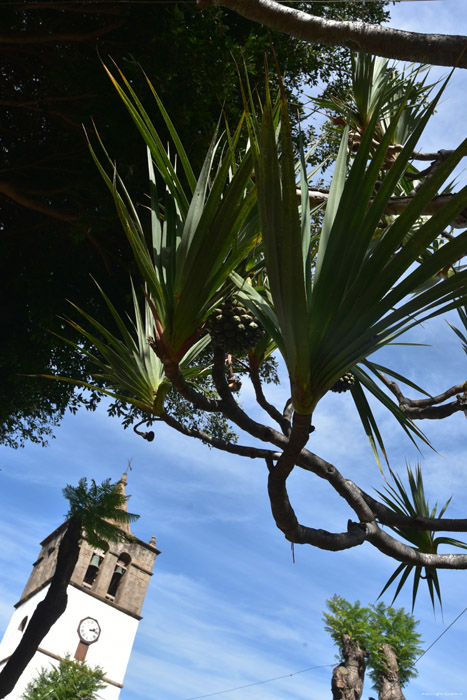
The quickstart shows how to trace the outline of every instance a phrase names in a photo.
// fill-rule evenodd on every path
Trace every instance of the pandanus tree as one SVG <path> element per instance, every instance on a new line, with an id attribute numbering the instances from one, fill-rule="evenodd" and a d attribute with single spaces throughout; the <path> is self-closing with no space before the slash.
<path id="1" fill-rule="evenodd" d="M 91 153 L 110 190 L 141 275 L 134 295 L 135 319 L 129 324 L 102 294 L 116 325 L 106 328 L 81 309 L 82 322 L 68 321 L 97 348 L 86 353 L 98 370 L 92 387 L 112 395 L 122 411 L 131 406 L 126 419 L 153 426 L 160 422 L 218 449 L 265 462 L 269 471 L 268 490 L 274 521 L 290 542 L 338 551 L 369 543 L 404 567 L 467 569 L 467 555 L 417 548 L 407 532 L 467 531 L 465 520 L 448 520 L 431 513 L 397 509 L 387 498 L 374 499 L 329 462 L 310 451 L 316 409 L 328 391 L 349 388 L 357 411 L 380 466 L 385 454 L 383 439 L 370 406 L 369 396 L 383 404 L 413 441 L 426 440 L 413 418 L 442 418 L 465 408 L 464 385 L 448 388 L 442 396 L 407 399 L 398 384 L 422 391 L 398 370 L 381 366 L 372 356 L 415 326 L 466 304 L 467 273 L 460 265 L 467 246 L 467 232 L 452 236 L 445 231 L 454 223 L 462 225 L 467 204 L 467 189 L 438 197 L 451 173 L 467 152 L 467 140 L 414 180 L 412 163 L 420 137 L 446 85 L 433 97 L 416 75 L 396 77 L 393 68 L 365 57 L 354 61 L 354 81 L 372 106 L 359 129 L 342 118 L 343 132 L 329 192 L 318 201 L 313 195 L 305 153 L 296 156 L 284 90 L 275 101 L 268 92 L 258 108 L 246 80 L 243 85 L 245 112 L 237 128 L 215 135 L 199 175 L 195 175 L 174 126 L 152 85 L 148 83 L 171 138 L 170 148 L 155 129 L 150 116 L 122 73 L 107 71 L 147 147 L 149 182 L 145 205 L 135 205 L 102 141 L 91 144 Z M 331 532 L 300 524 L 289 498 L 287 484 L 296 468 L 325 481 L 356 514 L 343 532 Z M 265 367 L 273 351 L 281 355 L 288 374 L 291 395 L 284 408 L 273 405 L 264 394 Z M 248 374 L 266 422 L 253 418 L 235 396 L 241 384 L 233 380 L 233 371 Z M 252 323 L 264 333 L 241 349 L 230 340 Z M 254 439 L 247 445 L 209 427 L 220 420 Z M 209 417 L 203 425 L 189 419 L 190 412 Z M 404 192 L 411 192 L 403 204 L 393 205 Z M 153 437 L 153 431 L 140 430 L 144 438 Z M 221 333 L 213 330 L 218 321 L 224 325 Z M 395 527 L 396 538 L 384 526 Z"/>

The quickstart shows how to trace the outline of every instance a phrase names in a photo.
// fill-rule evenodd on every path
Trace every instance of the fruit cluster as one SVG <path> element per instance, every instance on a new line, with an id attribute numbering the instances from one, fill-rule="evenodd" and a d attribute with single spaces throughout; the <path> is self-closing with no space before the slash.
<path id="1" fill-rule="evenodd" d="M 331 388 L 331 391 L 338 393 L 342 393 L 351 389 L 355 382 L 355 378 L 352 372 L 346 372 L 343 376 L 339 378 Z"/>
<path id="2" fill-rule="evenodd" d="M 259 322 L 253 314 L 242 304 L 233 297 L 224 302 L 213 311 L 208 324 L 208 328 L 214 345 L 222 347 L 227 353 L 237 356 L 244 355 L 251 348 L 258 343 L 263 334 L 263 330 Z"/>

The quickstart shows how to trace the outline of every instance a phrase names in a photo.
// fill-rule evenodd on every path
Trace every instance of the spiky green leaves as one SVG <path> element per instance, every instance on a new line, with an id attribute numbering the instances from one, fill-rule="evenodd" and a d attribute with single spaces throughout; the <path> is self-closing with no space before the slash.
<path id="1" fill-rule="evenodd" d="M 350 165 L 345 131 L 337 159 L 316 255 L 310 250 L 310 227 L 306 175 L 301 164 L 301 199 L 297 197 L 293 152 L 285 95 L 281 96 L 281 131 L 278 145 L 270 100 L 264 105 L 262 123 L 250 118 L 250 135 L 253 148 L 265 261 L 272 301 L 270 307 L 235 276 L 235 282 L 241 289 L 242 299 L 253 307 L 283 355 L 289 373 L 294 407 L 298 413 L 311 413 L 321 398 L 344 373 L 417 323 L 459 306 L 467 296 L 467 271 L 463 271 L 422 291 L 423 287 L 440 269 L 463 256 L 467 243 L 467 233 L 463 233 L 424 259 L 423 254 L 444 229 L 467 204 L 467 186 L 455 195 L 445 207 L 419 225 L 423 212 L 467 150 L 467 139 L 452 153 L 418 191 L 402 214 L 380 235 L 379 224 L 401 178 L 406 171 L 418 140 L 442 93 L 413 120 L 407 142 L 388 171 L 382 171 L 395 130 L 404 113 L 405 101 L 400 101 L 389 125 L 376 146 L 373 136 L 385 99 L 384 91 L 380 90 L 380 97 L 375 105 L 355 157 Z"/>
<path id="2" fill-rule="evenodd" d="M 163 411 L 165 398 L 171 386 L 165 375 L 163 363 L 157 356 L 148 342 L 148 338 L 154 335 L 154 320 L 150 306 L 150 301 L 145 297 L 143 310 L 133 287 L 133 319 L 122 317 L 101 288 L 97 285 L 114 323 L 114 328 L 105 326 L 76 305 L 72 305 L 84 320 L 83 325 L 67 318 L 67 322 L 85 342 L 76 342 L 63 338 L 65 342 L 73 347 L 81 354 L 85 356 L 94 368 L 94 383 L 70 378 L 48 375 L 48 378 L 63 381 L 96 391 L 122 402 L 133 406 L 149 416 L 159 415 Z M 183 375 L 189 380 L 206 372 L 205 366 L 195 366 L 194 361 L 209 343 L 209 338 L 205 336 L 193 344 L 181 361 L 180 366 Z"/>
<path id="3" fill-rule="evenodd" d="M 126 506 L 127 498 L 119 482 L 113 484 L 109 478 L 98 485 L 93 479 L 89 485 L 86 478 L 81 478 L 76 487 L 68 485 L 63 489 L 63 495 L 68 499 L 70 506 L 67 517 L 78 521 L 83 531 L 85 539 L 92 545 L 103 550 L 107 550 L 109 542 L 128 541 L 128 534 L 118 526 L 125 525 L 138 519 L 139 515 L 128 512 Z"/>
<path id="4" fill-rule="evenodd" d="M 91 151 L 103 177 L 113 195 L 120 218 L 151 299 L 158 353 L 165 363 L 179 362 L 200 335 L 205 321 L 214 307 L 223 297 L 223 287 L 231 272 L 248 254 L 258 241 L 257 218 L 255 213 L 256 191 L 252 180 L 253 160 L 249 150 L 243 151 L 240 162 L 236 161 L 236 151 L 242 128 L 242 119 L 235 132 L 226 139 L 215 134 L 197 179 L 174 127 L 153 87 L 148 81 L 159 110 L 172 137 L 176 156 L 164 145 L 149 116 L 122 73 L 119 81 L 107 72 L 148 148 L 149 188 L 151 196 L 151 231 L 145 231 L 137 212 L 123 184 L 115 174 L 111 160 L 103 148 L 105 168 L 92 148 Z M 160 202 L 156 180 L 163 180 L 166 193 Z M 179 174 L 175 165 L 177 160 L 183 173 Z"/>
<path id="5" fill-rule="evenodd" d="M 407 474 L 410 492 L 408 492 L 401 479 L 391 471 L 395 486 L 388 485 L 383 492 L 378 492 L 382 499 L 394 512 L 412 517 L 417 517 L 435 518 L 437 513 L 437 503 L 431 510 L 425 495 L 423 478 L 420 466 L 416 466 L 415 474 L 407 464 Z M 435 608 L 435 594 L 442 609 L 441 593 L 437 570 L 432 568 L 405 564 L 401 564 L 395 571 L 389 579 L 382 590 L 380 596 L 399 578 L 398 584 L 393 599 L 395 600 L 409 577 L 413 572 L 412 609 L 413 609 L 418 591 L 420 580 L 425 580 L 427 585 L 433 608 Z M 391 526 L 392 530 L 405 540 L 411 544 L 416 551 L 431 554 L 436 554 L 440 545 L 445 544 L 455 547 L 467 549 L 467 544 L 449 537 L 436 536 L 434 532 L 414 529 L 409 527 L 401 527 Z M 450 503 L 451 497 L 441 509 L 438 518 L 442 517 Z"/>

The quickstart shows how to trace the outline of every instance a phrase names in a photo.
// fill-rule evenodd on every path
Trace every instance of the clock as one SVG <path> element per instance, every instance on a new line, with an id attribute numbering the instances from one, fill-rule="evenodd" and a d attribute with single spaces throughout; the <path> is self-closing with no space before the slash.
<path id="1" fill-rule="evenodd" d="M 95 619 L 90 617 L 87 617 L 80 621 L 78 628 L 78 633 L 81 641 L 87 644 L 95 643 L 98 639 L 101 631 L 99 623 Z"/>

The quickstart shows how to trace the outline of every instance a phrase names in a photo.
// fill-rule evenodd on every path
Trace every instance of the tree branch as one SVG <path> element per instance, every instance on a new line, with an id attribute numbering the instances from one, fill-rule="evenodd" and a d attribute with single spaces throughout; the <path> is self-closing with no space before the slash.
<path id="1" fill-rule="evenodd" d="M 74 102 L 80 100 L 84 100 L 96 97 L 96 93 L 85 93 L 87 94 L 65 96 L 47 97 L 45 96 L 37 99 L 24 101 L 8 100 L 0 100 L 0 105 L 10 107 L 26 108 L 55 102 Z"/>
<path id="2" fill-rule="evenodd" d="M 178 363 L 161 360 L 163 361 L 166 375 L 180 395 L 197 408 L 203 411 L 212 412 L 221 412 L 222 409 L 221 404 L 218 400 L 209 399 L 202 393 L 192 388 L 186 381 L 181 371 Z M 151 348 L 159 358 L 160 354 L 155 338 L 149 337 L 148 342 Z"/>
<path id="3" fill-rule="evenodd" d="M 354 485 L 360 492 L 362 497 L 374 513 L 380 524 L 390 526 L 394 526 L 419 530 L 438 532 L 467 532 L 467 519 L 433 518 L 429 518 L 418 516 L 412 517 L 397 513 Z"/>
<path id="4" fill-rule="evenodd" d="M 269 416 L 279 424 L 284 435 L 289 436 L 290 434 L 291 426 L 290 417 L 286 417 L 286 415 L 279 412 L 276 407 L 269 403 L 264 395 L 261 381 L 259 373 L 258 366 L 253 357 L 250 356 L 249 369 L 250 378 L 254 388 L 257 403 L 267 412 Z"/>
<path id="5" fill-rule="evenodd" d="M 366 540 L 375 546 L 378 550 L 396 560 L 409 565 L 429 567 L 440 569 L 467 569 L 467 554 L 433 554 L 421 552 L 401 542 L 379 528 L 376 522 L 366 524 Z"/>
<path id="6" fill-rule="evenodd" d="M 125 21 L 122 20 L 90 32 L 80 34 L 78 33 L 63 33 L 34 35 L 29 35 L 25 32 L 19 32 L 14 35 L 6 35 L 0 36 L 0 44 L 7 45 L 43 44 L 46 43 L 64 43 L 85 42 L 100 37 L 113 31 L 123 26 Z"/>
<path id="7" fill-rule="evenodd" d="M 410 399 L 404 396 L 400 388 L 396 382 L 390 380 L 383 374 L 379 372 L 379 377 L 385 385 L 394 395 L 397 399 L 401 410 L 409 417 L 413 419 L 442 419 L 450 416 L 459 411 L 467 412 L 467 387 L 465 383 L 451 387 L 444 392 L 434 397 L 430 397 L 423 399 Z M 452 397 L 456 395 L 456 401 L 442 405 L 438 405 Z"/>
<path id="8" fill-rule="evenodd" d="M 388 216 L 395 216 L 400 215 L 412 201 L 412 196 L 390 198 L 383 213 Z M 423 215 L 428 216 L 434 215 L 450 201 L 454 194 L 444 194 L 436 196 L 424 209 Z M 329 197 L 329 193 L 318 190 L 309 190 L 309 196 L 310 206 L 313 208 L 322 204 L 326 204 Z M 456 216 L 450 224 L 455 228 L 467 228 L 467 209 Z M 297 198 L 301 198 L 301 192 L 297 189 Z"/>
<path id="9" fill-rule="evenodd" d="M 32 210 L 62 221 L 69 223 L 76 223 L 79 219 L 79 217 L 59 211 L 53 207 L 46 205 L 25 196 L 12 185 L 4 181 L 0 181 L 0 194 L 4 195 L 18 204 Z"/>
<path id="10" fill-rule="evenodd" d="M 320 18 L 270 0 L 198 0 L 198 6 L 205 7 L 213 5 L 228 8 L 249 19 L 263 24 L 269 28 L 309 42 L 315 42 L 330 46 L 345 46 L 353 50 L 398 60 L 437 65 L 467 68 L 467 37 L 459 35 L 426 34 L 405 31 L 362 22 L 336 21 Z"/>
<path id="11" fill-rule="evenodd" d="M 239 445 L 234 443 L 230 443 L 209 434 L 199 429 L 191 428 L 178 421 L 172 416 L 164 412 L 159 419 L 168 425 L 184 435 L 198 439 L 214 448 L 234 454 L 251 458 L 272 459 L 278 459 L 281 454 L 269 450 L 248 446 Z"/>
<path id="12" fill-rule="evenodd" d="M 47 9 L 70 12 L 77 12 L 81 14 L 94 14 L 119 15 L 121 10 L 117 7 L 110 7 L 107 5 L 102 5 L 86 6 L 81 3 L 77 6 L 66 2 L 38 2 L 36 3 L 17 3 L 18 7 L 22 11 L 28 11 L 40 9 Z"/>
<path id="13" fill-rule="evenodd" d="M 281 449 L 284 449 L 288 443 L 288 439 L 281 433 L 268 426 L 259 423 L 250 418 L 240 407 L 234 399 L 226 381 L 225 372 L 225 354 L 222 348 L 216 347 L 214 351 L 214 355 L 213 370 L 212 374 L 214 383 L 221 399 L 222 412 L 224 416 L 233 422 L 239 427 L 252 436 L 264 442 L 270 442 Z"/>

